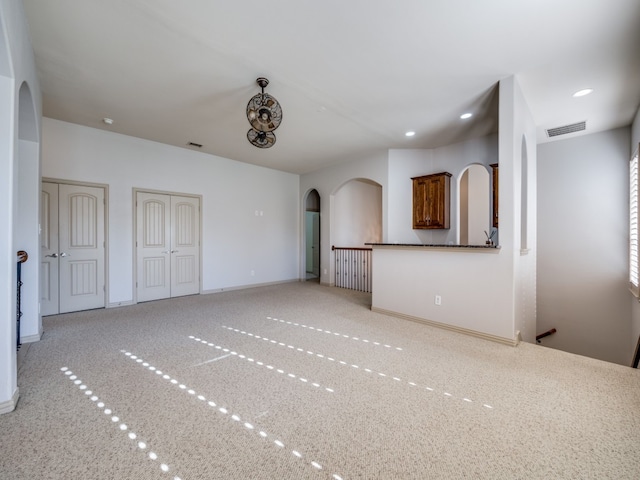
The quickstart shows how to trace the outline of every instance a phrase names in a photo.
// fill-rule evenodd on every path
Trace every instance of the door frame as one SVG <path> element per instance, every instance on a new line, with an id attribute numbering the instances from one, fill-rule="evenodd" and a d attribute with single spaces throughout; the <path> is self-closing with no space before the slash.
<path id="1" fill-rule="evenodd" d="M 200 272 L 199 277 L 198 294 L 202 294 L 203 269 L 202 250 L 202 237 L 203 233 L 202 222 L 203 200 L 202 195 L 198 194 L 178 192 L 165 190 L 160 190 L 137 187 L 133 187 L 132 192 L 132 208 L 133 212 L 132 239 L 132 270 L 133 274 L 132 289 L 132 294 L 133 304 L 138 304 L 137 291 L 138 274 L 137 269 L 137 249 L 136 245 L 137 239 L 137 225 L 138 219 L 136 202 L 138 193 L 145 193 L 187 197 L 192 198 L 197 198 L 200 206 L 198 214 L 199 227 L 199 250 L 199 266 Z"/>
<path id="2" fill-rule="evenodd" d="M 42 182 L 50 183 L 63 184 L 77 186 L 82 186 L 98 188 L 102 188 L 104 192 L 104 274 L 104 291 L 105 295 L 104 308 L 110 308 L 109 299 L 109 248 L 109 188 L 109 184 L 62 179 L 51 177 L 42 177 L 40 183 L 40 192 L 42 191 Z M 39 245 L 41 245 L 41 241 L 40 237 L 42 229 L 40 216 L 38 220 L 39 232 Z M 38 285 L 38 297 L 40 300 L 40 285 Z"/>

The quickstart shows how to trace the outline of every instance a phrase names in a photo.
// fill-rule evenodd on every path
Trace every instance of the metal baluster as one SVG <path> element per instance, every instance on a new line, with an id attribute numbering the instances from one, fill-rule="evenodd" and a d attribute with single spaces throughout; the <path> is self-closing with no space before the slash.
<path id="1" fill-rule="evenodd" d="M 28 258 L 27 252 L 23 251 L 18 251 L 17 254 L 18 258 L 17 265 L 17 282 L 16 305 L 16 350 L 19 350 L 21 345 L 20 338 L 21 340 L 20 329 L 20 321 L 22 316 L 21 307 L 21 286 L 24 284 L 21 280 L 21 267 L 22 263 L 26 262 Z"/>

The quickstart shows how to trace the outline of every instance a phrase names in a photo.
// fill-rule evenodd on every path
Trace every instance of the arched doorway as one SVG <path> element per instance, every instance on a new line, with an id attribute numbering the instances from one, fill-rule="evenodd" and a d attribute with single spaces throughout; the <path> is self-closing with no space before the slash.
<path id="1" fill-rule="evenodd" d="M 356 178 L 343 183 L 333 194 L 331 203 L 331 245 L 334 269 L 332 273 L 333 277 L 333 284 L 338 287 L 356 290 L 370 293 L 372 289 L 372 260 L 371 249 L 368 243 L 380 243 L 382 239 L 382 186 L 374 181 L 362 178 Z"/>
<path id="2" fill-rule="evenodd" d="M 484 245 L 487 239 L 487 234 L 491 229 L 491 211 L 490 176 L 486 167 L 479 164 L 472 164 L 467 167 L 460 176 L 458 192 L 459 192 L 459 244 L 464 245 Z"/>
<path id="3" fill-rule="evenodd" d="M 14 165 L 17 181 L 15 194 L 16 200 L 16 215 L 13 220 L 13 233 L 14 249 L 27 251 L 29 260 L 21 265 L 21 307 L 20 336 L 22 342 L 38 341 L 41 336 L 41 318 L 38 307 L 39 303 L 39 247 L 40 177 L 38 131 L 34 101 L 28 84 L 23 82 L 18 93 L 18 139 Z"/>
<path id="4" fill-rule="evenodd" d="M 306 280 L 316 281 L 320 281 L 320 194 L 314 189 L 307 194 L 305 201 L 305 274 Z"/>
<path id="5" fill-rule="evenodd" d="M 341 185 L 335 192 L 333 196 L 331 228 L 331 243 L 337 247 L 364 247 L 366 243 L 378 243 L 382 241 L 382 186 L 376 182 L 362 178 L 356 178 L 348 181 Z"/>

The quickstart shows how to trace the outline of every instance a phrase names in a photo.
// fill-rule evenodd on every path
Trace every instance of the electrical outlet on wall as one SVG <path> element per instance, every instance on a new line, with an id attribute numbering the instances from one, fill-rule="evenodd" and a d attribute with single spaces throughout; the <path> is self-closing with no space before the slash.
<path id="1" fill-rule="evenodd" d="M 442 299 L 440 295 L 435 295 L 434 301 L 435 305 L 441 306 Z"/>

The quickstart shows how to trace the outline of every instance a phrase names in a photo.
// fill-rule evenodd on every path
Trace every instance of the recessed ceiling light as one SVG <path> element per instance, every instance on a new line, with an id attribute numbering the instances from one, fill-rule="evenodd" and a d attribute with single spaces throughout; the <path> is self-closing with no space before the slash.
<path id="1" fill-rule="evenodd" d="M 405 134 L 405 136 L 410 137 L 414 136 L 416 132 L 414 131 L 407 131 Z"/>
<path id="2" fill-rule="evenodd" d="M 461 117 L 459 118 L 463 119 L 467 119 L 471 117 L 472 117 L 472 113 L 465 113 L 459 116 Z"/>
<path id="3" fill-rule="evenodd" d="M 578 91 L 573 94 L 573 97 L 580 97 L 585 96 L 593 92 L 593 89 L 589 88 L 585 89 L 583 89 Z"/>
<path id="4" fill-rule="evenodd" d="M 114 123 L 113 119 L 106 117 L 102 119 L 103 122 L 108 125 L 112 125 Z"/>

